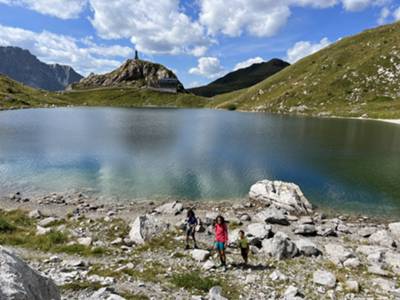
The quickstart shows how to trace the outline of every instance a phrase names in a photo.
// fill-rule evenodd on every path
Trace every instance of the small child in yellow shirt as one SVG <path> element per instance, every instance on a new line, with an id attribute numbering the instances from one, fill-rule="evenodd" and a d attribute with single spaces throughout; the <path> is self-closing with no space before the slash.
<path id="1" fill-rule="evenodd" d="M 249 245 L 249 242 L 245 235 L 244 231 L 240 229 L 239 233 L 239 237 L 238 241 L 239 247 L 241 251 L 241 255 L 246 265 L 248 264 Z"/>

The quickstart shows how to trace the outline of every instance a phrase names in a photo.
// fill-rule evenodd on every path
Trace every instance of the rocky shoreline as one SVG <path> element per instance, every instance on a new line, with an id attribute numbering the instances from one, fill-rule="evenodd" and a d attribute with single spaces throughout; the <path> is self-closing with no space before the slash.
<path id="1" fill-rule="evenodd" d="M 22 258 L 30 267 L 56 284 L 62 299 L 280 299 L 400 299 L 400 223 L 375 220 L 365 216 L 329 215 L 314 209 L 296 185 L 281 182 L 261 181 L 252 186 L 248 198 L 241 201 L 210 203 L 168 201 L 164 203 L 142 202 L 103 204 L 90 195 L 80 192 L 26 198 L 18 193 L 0 200 L 0 261 L 12 261 L 13 255 Z M 228 267 L 226 271 L 219 267 L 217 255 L 212 249 L 213 239 L 212 220 L 220 213 L 227 219 L 229 228 Z M 196 235 L 201 249 L 185 250 L 183 223 L 188 208 L 193 208 L 202 225 L 198 226 Z M 236 242 L 239 229 L 245 231 L 251 243 L 251 253 L 248 266 L 243 265 Z M 2 270 L 3 264 L 0 268 L 0 295 L 18 291 L 3 290 L 11 268 Z M 53 292 L 53 299 L 60 297 Z"/>

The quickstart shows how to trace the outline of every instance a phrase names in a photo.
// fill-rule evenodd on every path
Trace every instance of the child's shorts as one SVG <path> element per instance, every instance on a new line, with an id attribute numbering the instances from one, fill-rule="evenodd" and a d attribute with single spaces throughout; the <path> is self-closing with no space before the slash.
<path id="1" fill-rule="evenodd" d="M 221 242 L 215 242 L 215 247 L 218 251 L 222 251 L 225 250 L 225 243 Z"/>

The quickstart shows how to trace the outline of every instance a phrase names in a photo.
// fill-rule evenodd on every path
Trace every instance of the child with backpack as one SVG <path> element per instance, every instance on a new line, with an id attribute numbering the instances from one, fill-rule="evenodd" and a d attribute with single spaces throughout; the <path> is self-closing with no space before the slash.
<path id="1" fill-rule="evenodd" d="M 187 217 L 185 222 L 186 224 L 186 245 L 185 249 L 187 250 L 190 249 L 189 242 L 190 238 L 192 238 L 194 242 L 194 249 L 198 249 L 195 236 L 196 230 L 196 226 L 198 225 L 198 221 L 193 210 L 191 209 L 189 209 L 187 213 Z"/>

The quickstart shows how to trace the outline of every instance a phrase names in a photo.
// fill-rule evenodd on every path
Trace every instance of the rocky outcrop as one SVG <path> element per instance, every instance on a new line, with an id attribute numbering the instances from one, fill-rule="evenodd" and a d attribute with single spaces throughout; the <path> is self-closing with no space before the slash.
<path id="1" fill-rule="evenodd" d="M 280 181 L 276 181 L 262 180 L 251 186 L 249 194 L 250 199 L 252 199 L 265 202 L 269 205 L 286 210 L 286 211 L 298 214 L 308 214 L 312 212 L 312 206 L 303 193 L 300 188 L 296 184 L 292 183 L 288 183 Z"/>
<path id="2" fill-rule="evenodd" d="M 110 87 L 125 86 L 141 88 L 144 87 L 151 87 L 155 88 L 159 87 L 159 81 L 163 79 L 172 79 L 179 80 L 173 72 L 162 65 L 142 60 L 128 60 L 118 68 L 109 73 L 97 75 L 98 74 L 92 74 L 82 80 L 78 83 L 72 85 L 71 89 L 86 89 Z M 184 91 L 183 85 L 178 81 L 178 91 Z"/>
<path id="3" fill-rule="evenodd" d="M 1 247 L 0 248 L 0 299 L 19 300 L 56 300 L 61 299 L 58 289 L 52 280 L 42 276 L 31 268 L 23 261 L 11 252 Z"/>
<path id="4" fill-rule="evenodd" d="M 263 251 L 273 257 L 280 260 L 294 257 L 298 254 L 298 250 L 296 244 L 292 242 L 286 234 L 282 232 L 277 232 L 273 238 L 269 239 L 263 240 L 262 245 Z"/>
<path id="5" fill-rule="evenodd" d="M 138 216 L 130 226 L 129 239 L 135 243 L 139 244 L 143 244 L 150 239 L 157 236 L 161 234 L 168 229 L 169 225 L 162 222 L 153 216 L 147 215 Z"/>

